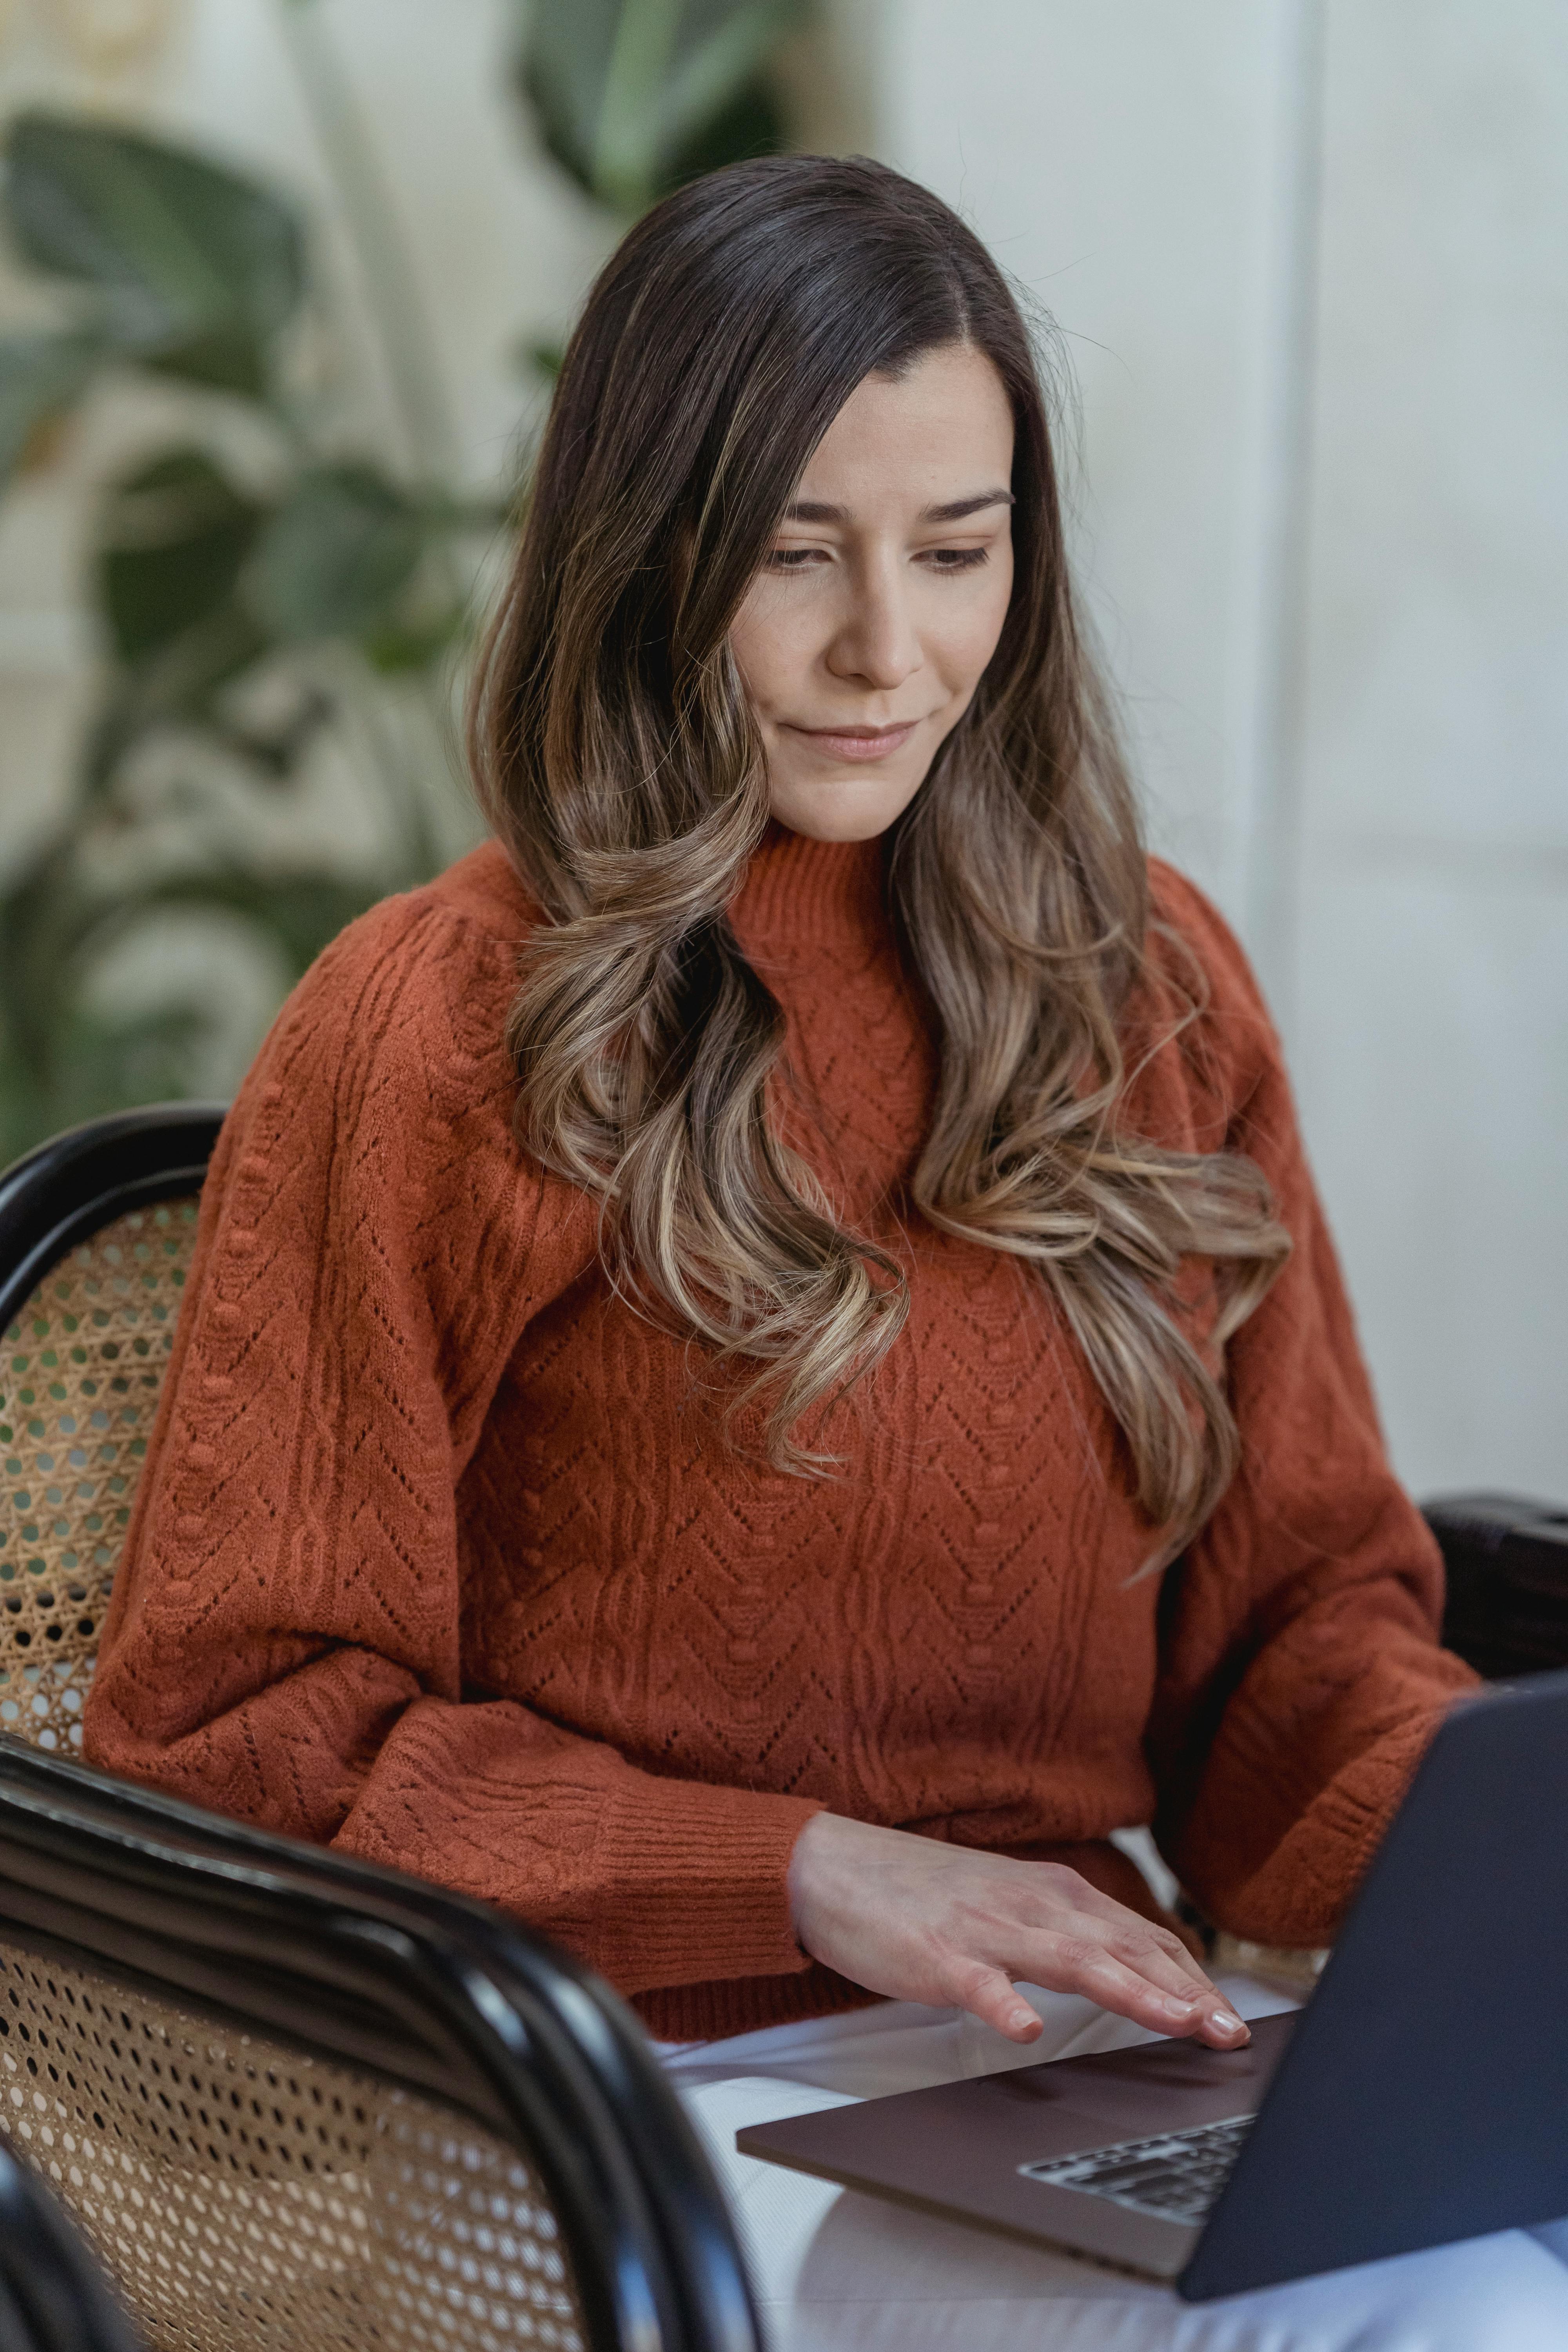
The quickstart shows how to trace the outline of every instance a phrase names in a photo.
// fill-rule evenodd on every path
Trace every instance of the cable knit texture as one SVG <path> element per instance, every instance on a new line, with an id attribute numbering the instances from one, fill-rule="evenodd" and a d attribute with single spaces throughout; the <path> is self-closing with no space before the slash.
<path id="1" fill-rule="evenodd" d="M 445 1882 L 504 1906 L 590 1959 L 670 2038 L 730 2032 L 865 1998 L 802 1955 L 790 1930 L 785 1869 L 800 1826 L 819 1807 L 1016 1855 L 1064 1850 L 1109 1891 L 1147 1901 L 1106 1833 L 1150 1819 L 1175 1870 L 1217 1922 L 1265 1941 L 1327 1940 L 1446 1699 L 1472 1677 L 1436 1645 L 1441 1570 L 1431 1538 L 1388 1469 L 1341 1280 L 1302 1154 L 1279 1050 L 1239 950 L 1195 889 L 1158 866 L 1152 974 L 1125 1014 L 1131 1055 L 1152 1045 L 1130 1118 L 1170 1146 L 1246 1149 L 1265 1167 L 1296 1246 L 1289 1268 L 1229 1351 L 1246 1467 L 1187 1558 L 1163 1578 L 1135 1575 L 1152 1548 L 1115 1424 L 1039 1280 L 1004 1256 L 936 1234 L 910 1212 L 904 1189 L 930 1114 L 934 1052 L 882 909 L 880 851 L 773 835 L 751 867 L 733 921 L 788 1016 L 789 1116 L 846 1215 L 899 1254 L 911 1274 L 910 1323 L 864 1391 L 834 1410 L 827 1433 L 846 1469 L 825 1482 L 773 1475 L 727 1450 L 686 1348 L 620 1303 L 599 1267 L 595 1206 L 520 1150 L 502 1029 L 531 911 L 500 848 L 488 844 L 429 887 L 379 906 L 325 952 L 286 1005 L 225 1126 L 204 1198 L 196 1262 L 87 1717 L 90 1760 L 227 1811 Z M 1207 1009 L 1176 1043 L 1170 974 L 1193 952 L 1207 978 Z"/>

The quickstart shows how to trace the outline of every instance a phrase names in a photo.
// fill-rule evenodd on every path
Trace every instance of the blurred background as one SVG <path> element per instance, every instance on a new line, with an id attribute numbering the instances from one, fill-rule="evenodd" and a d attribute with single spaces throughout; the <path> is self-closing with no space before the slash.
<path id="1" fill-rule="evenodd" d="M 326 939 L 364 904 L 442 866 L 474 836 L 454 735 L 470 619 L 501 556 L 559 347 L 592 273 L 629 219 L 679 175 L 773 144 L 876 153 L 942 192 L 1058 324 L 1078 389 L 1073 498 L 1079 562 L 1121 700 L 1155 841 L 1215 895 L 1247 940 L 1281 1025 L 1401 1474 L 1421 1494 L 1478 1484 L 1568 1496 L 1568 23 L 1560 0 L 0 0 L 0 1163 L 68 1122 L 132 1100 L 230 1092 L 283 992 Z"/>

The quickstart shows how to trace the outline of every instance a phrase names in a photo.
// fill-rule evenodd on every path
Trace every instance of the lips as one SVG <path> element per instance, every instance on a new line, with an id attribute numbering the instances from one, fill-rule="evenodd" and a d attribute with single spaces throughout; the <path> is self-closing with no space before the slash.
<path id="1" fill-rule="evenodd" d="M 858 762 L 884 759 L 903 747 L 921 721 L 912 720 L 877 730 L 842 730 L 794 728 L 790 730 L 827 757 L 840 761 Z"/>

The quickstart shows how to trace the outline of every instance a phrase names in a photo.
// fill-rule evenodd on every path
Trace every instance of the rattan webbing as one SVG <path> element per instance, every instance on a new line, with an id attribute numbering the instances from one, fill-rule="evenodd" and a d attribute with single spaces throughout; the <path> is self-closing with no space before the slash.
<path id="1" fill-rule="evenodd" d="M 80 1748 L 82 1706 L 91 1677 L 105 1608 L 167 1365 L 174 1328 L 195 1239 L 197 1202 L 188 1198 L 123 1214 L 68 1253 L 38 1285 L 0 1342 L 0 1726 L 48 1749 Z"/>
<path id="2" fill-rule="evenodd" d="M 154 2352 L 517 2352 L 523 2347 L 580 2352 L 584 2341 L 563 2249 L 544 2193 L 519 2155 L 466 2117 L 422 2095 L 259 2037 L 202 2021 L 177 2006 L 121 1989 L 91 1972 L 40 1959 L 0 1939 L 0 2125 L 74 2211 Z"/>

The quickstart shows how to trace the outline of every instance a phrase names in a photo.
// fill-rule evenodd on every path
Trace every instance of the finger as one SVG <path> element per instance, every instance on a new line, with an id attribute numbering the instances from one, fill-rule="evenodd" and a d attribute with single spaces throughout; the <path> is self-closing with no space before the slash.
<path id="1" fill-rule="evenodd" d="M 1243 2048 L 1251 2040 L 1250 2028 L 1230 2003 L 1223 2002 L 1205 2010 L 1197 2036 L 1210 2047 L 1226 2049 Z"/>
<path id="2" fill-rule="evenodd" d="M 1155 2032 L 1174 2037 L 1196 2037 L 1217 2048 L 1240 2047 L 1249 2036 L 1245 2023 L 1217 1991 L 1200 1992 L 1195 1987 L 1178 1991 L 1162 1990 L 1104 1948 L 1086 1941 L 1058 1937 L 1047 1940 L 1056 1947 L 1047 1964 L 1050 1972 L 1037 1979 L 1060 1990 L 1075 1991 Z"/>
<path id="3" fill-rule="evenodd" d="M 1204 1988 L 1211 1983 L 1204 1969 L 1202 1948 L 1194 1931 L 1176 1920 L 1163 1926 L 1085 1883 L 1075 1907 L 1099 1920 L 1111 1947 L 1121 1952 L 1124 1941 L 1131 1941 L 1139 1948 L 1163 1951 Z"/>
<path id="4" fill-rule="evenodd" d="M 1194 1979 L 1205 1985 L 1212 1981 L 1206 1971 L 1205 1950 L 1194 1931 L 1179 1924 L 1168 1932 L 1170 1940 L 1161 1939 L 1161 1947 Z"/>
<path id="5" fill-rule="evenodd" d="M 1176 1991 L 1196 1991 L 1205 2021 L 1203 2038 L 1215 2047 L 1239 2047 L 1250 2039 L 1250 2032 L 1238 2011 L 1196 1960 L 1184 1951 L 1171 1965 L 1180 1967 L 1180 1974 L 1167 1983 L 1166 1989 Z"/>
<path id="6" fill-rule="evenodd" d="M 1165 1991 L 1222 2003 L 1224 1997 L 1202 1969 L 1184 1955 L 1172 1954 L 1158 1945 L 1132 1936 L 1107 1938 L 1107 1948 L 1114 1957 Z"/>
<path id="7" fill-rule="evenodd" d="M 1106 1943 L 1113 1957 L 1164 1991 L 1199 2000 L 1209 2021 L 1204 2036 L 1214 2046 L 1240 2047 L 1249 2036 L 1238 2011 L 1189 1952 L 1170 1933 L 1154 1928 L 1146 1935 L 1139 1931 L 1122 1937 L 1110 1937 Z"/>
<path id="8" fill-rule="evenodd" d="M 1243 2019 L 1221 1990 L 1198 1968 L 1183 1969 L 1170 1957 L 1161 1951 L 1112 1952 L 1136 1974 L 1145 1975 L 1160 1990 L 1194 2006 L 1196 2022 L 1184 2030 L 1198 2034 L 1213 2047 L 1240 2047 L 1251 2037 Z"/>
<path id="9" fill-rule="evenodd" d="M 1229 2003 L 1174 1933 L 1105 1898 L 1082 1906 L 1086 1915 L 1072 1927 L 1054 1930 L 1091 1945 L 1100 1945 L 1123 1965 L 1164 1991 L 1229 2009 Z"/>
<path id="10" fill-rule="evenodd" d="M 952 2001 L 1016 2042 L 1027 2043 L 1038 2039 L 1044 2031 L 1044 2022 L 1034 2008 L 1018 1994 L 1013 1983 L 1003 1971 L 979 1965 L 956 1971 L 951 1988 Z"/>

